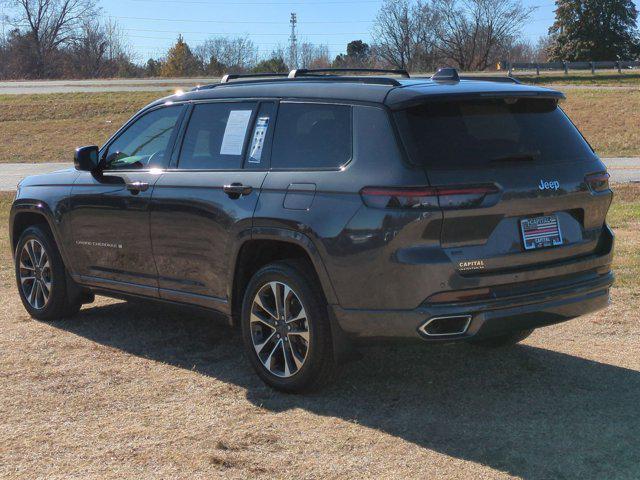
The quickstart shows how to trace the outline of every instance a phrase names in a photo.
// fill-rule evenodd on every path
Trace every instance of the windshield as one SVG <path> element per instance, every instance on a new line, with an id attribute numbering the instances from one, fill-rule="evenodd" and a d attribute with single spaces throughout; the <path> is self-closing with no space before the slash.
<path id="1" fill-rule="evenodd" d="M 515 162 L 555 163 L 593 157 L 592 150 L 554 100 L 542 99 L 509 99 L 487 99 L 456 101 L 433 101 L 395 113 L 396 121 L 412 162 L 432 168 L 446 168 L 493 166 Z"/>

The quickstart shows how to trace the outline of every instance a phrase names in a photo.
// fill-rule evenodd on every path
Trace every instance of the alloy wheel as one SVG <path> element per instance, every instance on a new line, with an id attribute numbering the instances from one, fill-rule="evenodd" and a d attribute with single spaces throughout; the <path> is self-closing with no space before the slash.
<path id="1" fill-rule="evenodd" d="M 51 293 L 52 283 L 52 272 L 49 257 L 42 243 L 35 239 L 30 239 L 24 245 L 20 253 L 19 260 L 19 273 L 20 287 L 24 296 L 31 307 L 37 310 L 42 310 L 48 304 Z"/>
<path id="2" fill-rule="evenodd" d="M 250 317 L 250 329 L 252 342 L 256 353 L 263 366 L 272 374 L 282 378 L 289 378 L 298 373 L 305 363 L 308 355 L 310 335 L 308 319 L 305 309 L 298 295 L 289 285 L 278 281 L 272 281 L 262 286 L 255 295 L 252 303 Z"/>

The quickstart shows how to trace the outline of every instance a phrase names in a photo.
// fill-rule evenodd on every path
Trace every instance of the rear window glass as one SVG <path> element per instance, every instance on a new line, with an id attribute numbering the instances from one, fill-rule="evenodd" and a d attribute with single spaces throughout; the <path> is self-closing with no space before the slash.
<path id="1" fill-rule="evenodd" d="M 210 104 L 199 104 L 194 107 L 184 138 L 178 166 L 181 169 L 240 169 L 242 164 L 242 156 L 255 104 L 251 103 L 212 103 Z"/>
<path id="2" fill-rule="evenodd" d="M 351 157 L 351 110 L 349 106 L 317 104 L 292 104 L 282 103 L 279 108 L 272 151 L 272 167 L 284 169 L 337 168 L 347 163 Z"/>
<path id="3" fill-rule="evenodd" d="M 431 168 L 447 168 L 491 166 L 518 161 L 529 161 L 537 163 L 552 163 L 575 160 L 592 156 L 591 149 L 554 100 L 532 99 L 494 99 L 487 100 L 448 102 L 431 102 L 395 113 L 398 126 L 413 163 L 425 165 Z"/>

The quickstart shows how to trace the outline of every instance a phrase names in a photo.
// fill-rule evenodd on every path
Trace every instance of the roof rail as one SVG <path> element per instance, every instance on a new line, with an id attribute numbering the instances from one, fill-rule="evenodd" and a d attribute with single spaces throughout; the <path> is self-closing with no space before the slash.
<path id="1" fill-rule="evenodd" d="M 341 74 L 342 73 L 368 73 L 389 74 L 398 75 L 406 78 L 410 78 L 409 73 L 403 69 L 384 69 L 362 68 L 324 68 L 320 69 L 293 69 L 288 75 L 289 78 L 298 78 L 304 76 L 321 76 L 322 74 L 333 73 Z"/>
<path id="2" fill-rule="evenodd" d="M 266 73 L 237 74 L 227 74 L 222 77 L 220 83 L 229 83 L 230 80 L 250 78 L 258 78 L 281 77 L 287 77 L 290 75 L 286 73 L 264 72 Z"/>
<path id="3" fill-rule="evenodd" d="M 484 81 L 492 82 L 511 83 L 521 84 L 521 82 L 516 78 L 509 76 L 486 76 L 480 75 L 470 76 L 464 75 L 459 77 L 461 80 Z"/>
<path id="4" fill-rule="evenodd" d="M 461 80 L 482 81 L 492 82 L 513 83 L 520 84 L 521 82 L 516 78 L 509 76 L 495 76 L 473 75 L 459 75 L 455 68 L 447 67 L 439 68 L 435 74 L 430 78 L 435 81 L 448 81 L 457 82 Z"/>

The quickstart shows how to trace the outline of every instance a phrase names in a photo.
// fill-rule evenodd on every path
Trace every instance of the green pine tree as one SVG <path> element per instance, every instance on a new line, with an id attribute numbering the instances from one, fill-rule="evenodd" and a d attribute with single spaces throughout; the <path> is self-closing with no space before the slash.
<path id="1" fill-rule="evenodd" d="M 549 32 L 552 41 L 548 52 L 551 60 L 586 61 L 606 61 L 635 59 L 640 53 L 640 42 L 637 29 L 637 17 L 638 13 L 633 0 L 556 0 L 556 19 Z"/>

